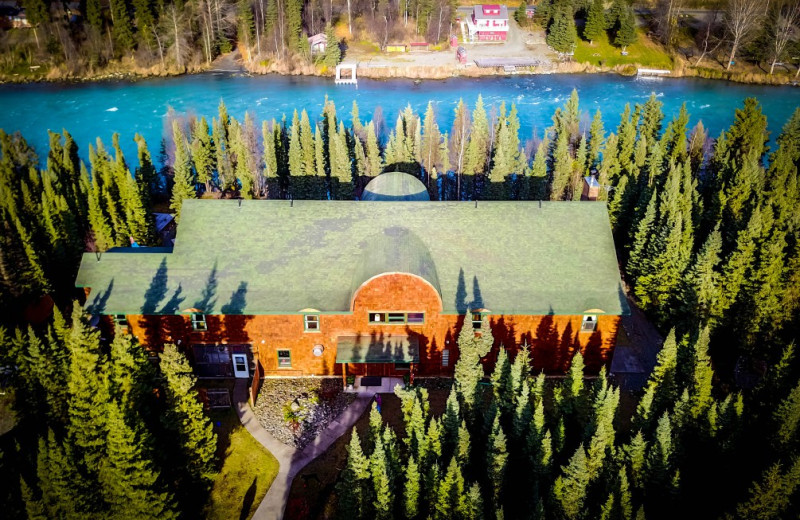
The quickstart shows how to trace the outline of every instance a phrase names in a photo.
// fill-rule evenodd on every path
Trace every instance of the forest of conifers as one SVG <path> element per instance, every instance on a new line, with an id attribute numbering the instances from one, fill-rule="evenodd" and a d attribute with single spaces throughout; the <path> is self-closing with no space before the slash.
<path id="1" fill-rule="evenodd" d="M 793 497 L 800 471 L 797 454 L 800 419 L 800 388 L 792 344 L 800 327 L 800 187 L 800 110 L 793 113 L 768 150 L 767 120 L 754 98 L 735 111 L 733 125 L 712 140 L 700 124 L 689 130 L 686 110 L 666 122 L 657 97 L 625 110 L 613 132 L 607 132 L 599 112 L 585 125 L 575 92 L 542 137 L 523 143 L 515 106 L 457 105 L 452 128 L 440 128 L 431 104 L 422 116 L 407 107 L 388 130 L 377 118 L 362 122 L 355 104 L 346 118 L 327 100 L 321 115 L 295 114 L 278 121 L 230 118 L 223 103 L 214 119 L 174 117 L 156 165 L 141 135 L 135 163 L 124 157 L 116 135 L 109 150 L 99 139 L 82 155 L 68 133 L 51 134 L 50 147 L 40 158 L 19 135 L 0 134 L 0 302 L 7 325 L 19 325 L 21 308 L 48 294 L 65 310 L 75 296 L 73 284 L 81 252 L 131 244 L 156 245 L 151 208 L 168 202 L 179 218 L 182 199 L 197 197 L 354 199 L 368 179 L 383 171 L 402 170 L 419 177 L 434 199 L 579 200 L 584 176 L 595 173 L 608 206 L 622 271 L 630 296 L 669 337 L 631 423 L 619 421 L 619 391 L 604 380 L 584 385 L 578 356 L 564 385 L 547 385 L 529 378 L 517 346 L 507 345 L 513 364 L 498 363 L 491 391 L 477 386 L 487 341 L 462 332 L 454 392 L 443 419 L 428 418 L 424 395 L 404 394 L 408 412 L 404 448 L 377 424 L 361 451 L 353 444 L 339 504 L 345 515 L 473 518 L 478 504 L 485 517 L 608 518 L 665 518 L 680 513 L 702 517 L 778 518 L 798 513 Z M 133 490 L 149 490 L 136 500 L 158 500 L 165 511 L 181 510 L 192 498 L 163 495 L 163 483 L 201 481 L 207 467 L 190 476 L 169 474 L 170 461 L 144 437 L 137 452 L 126 452 L 115 468 L 143 460 L 153 475 L 123 490 L 101 487 L 116 480 L 103 463 L 114 450 L 113 438 L 86 434 L 93 429 L 139 438 L 135 424 L 161 424 L 150 435 L 169 435 L 163 409 L 190 405 L 158 401 L 156 413 L 131 405 L 125 390 L 109 399 L 127 419 L 114 423 L 114 413 L 92 428 L 91 393 L 78 382 L 96 366 L 136 365 L 135 344 L 103 346 L 77 313 L 71 327 L 58 317 L 52 325 L 22 330 L 3 352 L 2 365 L 19 367 L 14 383 L 34 400 L 28 417 L 41 417 L 39 450 L 26 451 L 31 468 L 73 461 L 77 470 L 56 482 L 26 474 L 21 494 L 30 498 L 28 510 L 54 516 L 48 493 L 97 491 L 80 511 L 108 512 Z M 83 487 L 57 488 L 77 475 Z M 131 384 L 108 381 L 111 388 L 131 388 Z M 459 451 L 463 443 L 488 449 Z"/>

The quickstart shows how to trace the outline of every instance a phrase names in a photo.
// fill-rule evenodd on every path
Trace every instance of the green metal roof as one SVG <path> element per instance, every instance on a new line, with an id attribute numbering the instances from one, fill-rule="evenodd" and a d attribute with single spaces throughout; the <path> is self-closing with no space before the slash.
<path id="1" fill-rule="evenodd" d="M 366 201 L 429 201 L 430 199 L 426 186 L 417 178 L 412 175 L 401 172 L 386 172 L 375 177 L 366 185 L 362 193 L 361 200 Z"/>
<path id="2" fill-rule="evenodd" d="M 87 304 L 95 314 L 177 314 L 193 309 L 209 314 L 285 314 L 312 308 L 322 312 L 349 312 L 352 294 L 365 280 L 384 272 L 410 272 L 426 279 L 440 292 L 445 313 L 463 313 L 467 307 L 488 309 L 494 314 L 581 314 L 591 309 L 614 315 L 627 313 L 606 206 L 601 202 L 418 202 L 186 200 L 173 252 L 148 252 L 146 248 L 124 253 L 85 253 L 75 285 L 92 288 Z"/>
<path id="3" fill-rule="evenodd" d="M 419 363 L 419 345 L 418 338 L 401 335 L 388 335 L 358 336 L 341 336 L 337 338 L 337 350 L 336 363 Z"/>

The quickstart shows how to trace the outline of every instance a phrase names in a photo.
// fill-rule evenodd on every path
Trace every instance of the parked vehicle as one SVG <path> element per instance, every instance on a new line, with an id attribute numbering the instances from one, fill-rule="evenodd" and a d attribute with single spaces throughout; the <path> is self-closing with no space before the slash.
<path id="1" fill-rule="evenodd" d="M 463 46 L 459 46 L 456 52 L 456 58 L 459 64 L 466 64 L 467 60 L 467 57 L 466 50 Z"/>

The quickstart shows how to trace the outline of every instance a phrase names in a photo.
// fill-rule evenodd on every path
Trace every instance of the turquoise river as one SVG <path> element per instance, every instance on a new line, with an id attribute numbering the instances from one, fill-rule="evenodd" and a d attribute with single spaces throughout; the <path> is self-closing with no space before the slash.
<path id="1" fill-rule="evenodd" d="M 665 115 L 672 118 L 685 102 L 693 125 L 701 120 L 713 138 L 733 121 L 734 111 L 746 97 L 757 97 L 767 117 L 773 140 L 792 112 L 800 105 L 800 88 L 751 85 L 696 79 L 641 79 L 607 75 L 541 75 L 415 82 L 410 80 L 360 80 L 358 86 L 336 86 L 328 78 L 266 76 L 251 77 L 216 73 L 207 73 L 173 78 L 89 83 L 45 83 L 18 85 L 0 85 L 0 127 L 7 132 L 21 131 L 42 157 L 46 152 L 47 130 L 68 130 L 75 138 L 84 157 L 88 146 L 99 136 L 110 145 L 111 133 L 119 132 L 128 162 L 135 162 L 135 146 L 132 139 L 137 132 L 145 136 L 155 158 L 165 127 L 166 115 L 170 107 L 182 114 L 214 116 L 220 99 L 224 100 L 231 114 L 241 118 L 247 110 L 258 120 L 289 116 L 295 108 L 308 110 L 312 118 L 318 118 L 326 95 L 336 102 L 339 114 L 349 121 L 352 101 L 358 102 L 362 120 L 370 120 L 380 107 L 377 119 L 387 122 L 385 128 L 392 128 L 399 111 L 408 104 L 421 114 L 429 100 L 434 102 L 439 125 L 449 131 L 457 101 L 462 98 L 472 107 L 481 93 L 489 110 L 502 102 L 517 104 L 523 141 L 539 136 L 550 123 L 554 110 L 565 103 L 573 88 L 578 90 L 586 127 L 593 111 L 602 110 L 607 131 L 615 129 L 624 105 L 644 102 L 652 92 L 663 102 Z"/>

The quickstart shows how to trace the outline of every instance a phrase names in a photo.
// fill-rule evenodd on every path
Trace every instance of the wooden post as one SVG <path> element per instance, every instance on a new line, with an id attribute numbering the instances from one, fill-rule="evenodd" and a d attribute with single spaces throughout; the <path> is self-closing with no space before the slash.
<path id="1" fill-rule="evenodd" d="M 346 380 L 347 382 L 347 363 L 343 363 L 342 366 L 343 385 L 343 389 L 346 389 L 347 385 Z"/>

